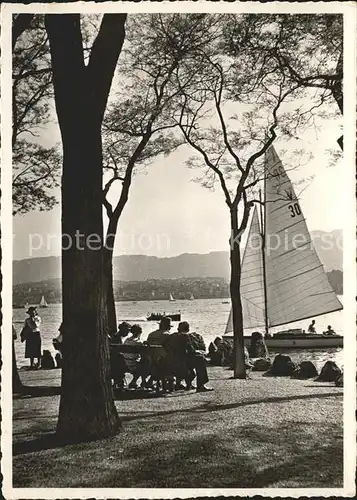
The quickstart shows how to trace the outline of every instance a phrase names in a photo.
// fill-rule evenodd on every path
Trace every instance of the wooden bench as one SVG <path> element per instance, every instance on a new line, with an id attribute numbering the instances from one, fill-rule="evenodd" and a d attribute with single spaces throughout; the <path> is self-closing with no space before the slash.
<path id="1" fill-rule="evenodd" d="M 143 360 L 143 366 L 145 366 L 145 377 L 151 376 L 156 383 L 156 389 L 158 393 L 161 387 L 165 388 L 167 376 L 173 376 L 166 374 L 167 370 L 164 361 L 167 356 L 167 353 L 162 345 L 134 345 L 118 344 L 110 343 L 110 350 L 114 353 L 120 354 L 131 353 L 140 354 Z"/>

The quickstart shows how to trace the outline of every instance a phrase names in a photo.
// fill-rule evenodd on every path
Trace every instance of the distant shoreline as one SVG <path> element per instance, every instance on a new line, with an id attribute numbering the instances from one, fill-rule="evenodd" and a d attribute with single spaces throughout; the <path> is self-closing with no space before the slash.
<path id="1" fill-rule="evenodd" d="M 175 302 L 192 302 L 201 300 L 219 300 L 230 301 L 230 297 L 202 297 L 194 299 L 193 301 L 189 299 L 177 299 L 173 302 L 171 302 L 167 299 L 154 299 L 156 300 L 140 299 L 132 300 L 130 299 L 116 300 L 115 303 L 130 303 L 145 302 L 149 302 L 153 303 L 160 302 L 164 303 L 167 302 L 171 304 L 171 308 L 175 310 Z M 48 305 L 49 307 L 57 305 L 61 306 L 63 302 L 49 302 Z M 13 309 L 25 309 L 25 306 L 13 306 Z M 41 310 L 47 308 L 42 308 L 37 305 L 38 309 Z M 343 294 L 337 294 L 338 297 L 343 297 Z M 37 304 L 29 304 L 30 305 L 35 305 Z"/>

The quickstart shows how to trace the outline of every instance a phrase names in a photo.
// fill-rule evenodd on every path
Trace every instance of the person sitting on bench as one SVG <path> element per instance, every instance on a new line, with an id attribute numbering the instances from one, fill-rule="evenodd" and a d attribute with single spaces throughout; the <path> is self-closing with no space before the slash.
<path id="1" fill-rule="evenodd" d="M 123 344 L 123 338 L 129 334 L 131 326 L 130 324 L 124 321 L 118 325 L 118 331 L 113 335 L 109 338 L 110 346 L 109 344 L 110 356 L 111 377 L 114 383 L 114 388 L 121 390 L 124 388 L 124 384 L 126 367 L 125 361 L 122 353 L 118 352 L 115 346 Z"/>
<path id="2" fill-rule="evenodd" d="M 144 373 L 143 359 L 139 352 L 135 352 L 133 348 L 133 352 L 123 352 L 122 354 L 127 368 L 129 373 L 133 374 L 133 378 L 129 385 L 129 388 L 137 388 L 137 381 L 141 375 L 143 384 L 144 383 L 143 376 L 144 378 L 143 371 Z M 140 325 L 134 324 L 131 328 L 131 336 L 127 338 L 124 342 L 124 346 L 138 346 L 143 345 L 140 339 L 142 333 L 142 329 Z"/>
<path id="3" fill-rule="evenodd" d="M 206 366 L 207 362 L 203 351 L 195 349 L 195 347 L 190 336 L 190 327 L 188 322 L 184 321 L 179 323 L 178 327 L 178 331 L 174 336 L 178 335 L 183 349 L 185 345 L 186 359 L 188 370 L 185 380 L 186 380 L 187 390 L 192 389 L 192 382 L 196 375 L 197 378 L 197 385 L 196 392 L 208 392 L 214 389 L 206 386 L 206 385 L 209 380 Z M 176 384 L 177 386 L 180 380 L 176 380 Z"/>

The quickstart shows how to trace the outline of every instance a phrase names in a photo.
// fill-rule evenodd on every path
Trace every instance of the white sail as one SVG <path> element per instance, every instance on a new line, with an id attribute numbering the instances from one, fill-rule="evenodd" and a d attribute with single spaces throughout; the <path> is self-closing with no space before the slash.
<path id="1" fill-rule="evenodd" d="M 191 294 L 189 298 L 189 300 L 194 300 L 194 297 L 192 293 Z"/>
<path id="2" fill-rule="evenodd" d="M 41 300 L 39 306 L 42 307 L 48 307 L 48 305 L 46 301 L 44 296 L 42 294 Z"/>
<path id="3" fill-rule="evenodd" d="M 264 289 L 263 272 L 262 240 L 257 209 L 255 205 L 252 216 L 250 227 L 244 252 L 242 262 L 241 284 L 240 284 L 243 313 L 243 318 L 244 328 L 264 327 L 265 323 Z M 232 312 L 231 310 L 226 328 L 226 334 L 233 331 Z"/>
<path id="4" fill-rule="evenodd" d="M 175 300 L 170 292 L 169 299 L 171 301 L 175 301 Z"/>
<path id="5" fill-rule="evenodd" d="M 312 242 L 302 211 L 291 182 L 273 147 L 270 147 L 265 156 L 265 237 L 266 241 L 265 250 L 266 298 L 268 326 L 277 326 L 340 310 L 342 306 L 330 284 Z M 255 207 L 253 214 L 242 263 L 241 292 L 244 328 L 265 327 L 265 314 L 263 260 L 258 214 Z M 231 333 L 233 329 L 231 310 L 227 324 L 225 334 Z"/>
<path id="6" fill-rule="evenodd" d="M 340 310 L 342 306 L 330 284 L 312 242 L 302 211 L 291 182 L 286 173 L 273 147 L 270 147 L 266 154 L 265 208 L 266 240 L 265 255 L 266 269 L 267 307 L 270 326 L 276 326 Z"/>

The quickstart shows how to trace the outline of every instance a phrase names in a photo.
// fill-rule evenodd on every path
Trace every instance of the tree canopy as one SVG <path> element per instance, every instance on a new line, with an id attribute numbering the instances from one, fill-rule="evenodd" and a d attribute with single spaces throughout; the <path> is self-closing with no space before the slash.
<path id="1" fill-rule="evenodd" d="M 12 134 L 13 156 L 13 214 L 23 214 L 31 210 L 50 210 L 58 202 L 52 188 L 58 187 L 61 167 L 61 156 L 57 146 L 52 144 L 48 146 L 44 141 L 43 132 L 52 120 L 51 107 L 53 95 L 52 82 L 52 73 L 47 36 L 43 23 L 43 15 L 20 15 L 14 16 L 13 23 L 13 130 Z"/>

